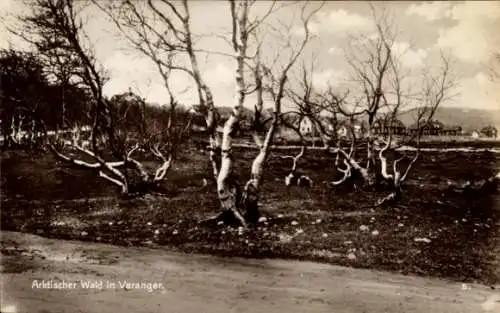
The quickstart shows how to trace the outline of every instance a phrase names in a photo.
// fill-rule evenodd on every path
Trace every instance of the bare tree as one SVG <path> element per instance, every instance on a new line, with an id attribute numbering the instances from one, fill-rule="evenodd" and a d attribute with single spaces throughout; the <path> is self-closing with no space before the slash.
<path id="1" fill-rule="evenodd" d="M 234 216 L 244 225 L 248 222 L 256 222 L 259 217 L 258 201 L 260 188 L 265 170 L 265 164 L 269 154 L 271 145 L 280 120 L 282 103 L 284 97 L 288 74 L 303 51 L 310 38 L 308 24 L 312 16 L 320 9 L 322 5 L 308 13 L 306 11 L 308 3 L 304 3 L 301 7 L 300 14 L 301 25 L 304 29 L 305 33 L 293 49 L 291 44 L 292 36 L 287 37 L 283 47 L 290 47 L 289 55 L 285 57 L 279 54 L 270 62 L 263 61 L 261 47 L 265 44 L 257 29 L 269 14 L 265 14 L 261 19 L 250 20 L 249 11 L 252 1 L 230 1 L 232 21 L 232 46 L 235 54 L 236 64 L 235 81 L 236 79 L 235 102 L 233 109 L 233 113 L 224 126 L 221 150 L 221 169 L 218 178 L 218 191 L 222 206 L 225 211 L 233 212 Z M 239 187 L 233 177 L 233 157 L 232 146 L 234 130 L 239 121 L 245 98 L 248 90 L 244 75 L 245 61 L 248 55 L 249 38 L 253 34 L 256 40 L 255 64 L 251 66 L 255 80 L 255 89 L 257 93 L 257 103 L 255 107 L 255 119 L 253 125 L 262 124 L 258 119 L 262 116 L 263 104 L 263 97 L 265 92 L 270 96 L 273 103 L 273 112 L 269 127 L 262 139 L 254 127 L 253 137 L 259 151 L 252 163 L 250 177 L 240 194 Z M 272 13 L 272 7 L 268 12 Z M 280 62 L 275 62 L 278 58 Z"/>
<path id="2" fill-rule="evenodd" d="M 328 151 L 335 154 L 337 167 L 344 177 L 330 184 L 334 186 L 347 183 L 354 183 L 359 176 L 362 180 L 364 185 L 370 187 L 379 185 L 383 182 L 391 186 L 392 192 L 378 203 L 382 204 L 389 200 L 397 200 L 400 195 L 401 185 L 405 180 L 419 155 L 420 138 L 424 129 L 431 122 L 437 107 L 452 98 L 455 81 L 451 71 L 449 57 L 441 56 L 441 67 L 423 70 L 420 76 L 405 71 L 401 64 L 402 52 L 397 50 L 397 30 L 390 17 L 385 11 L 381 14 L 372 6 L 373 19 L 376 29 L 376 35 L 353 38 L 351 48 L 345 55 L 352 72 L 352 88 L 342 94 L 331 87 L 323 94 L 320 108 L 328 111 L 335 116 L 336 121 L 342 119 L 350 142 L 348 148 L 343 146 L 340 138 L 336 138 L 337 142 L 336 147 L 328 147 Z M 417 129 L 409 137 L 404 133 L 397 134 L 393 133 L 399 114 L 410 109 L 417 111 L 416 118 Z M 417 153 L 410 158 L 405 170 L 399 169 L 403 159 L 409 158 L 404 154 L 393 159 L 391 174 L 389 170 L 387 155 L 390 150 L 393 155 L 399 146 L 410 142 L 417 143 Z M 390 131 L 384 134 L 376 133 L 375 125 L 381 125 Z M 411 88 L 416 85 L 422 86 L 421 91 L 415 93 Z M 364 155 L 357 152 L 363 145 L 366 151 Z M 339 156 L 343 160 L 339 163 Z"/>
<path id="3" fill-rule="evenodd" d="M 332 132 L 332 126 L 336 123 L 328 123 L 325 125 L 323 113 L 325 112 L 320 95 L 313 84 L 313 74 L 316 61 L 316 57 L 312 56 L 309 67 L 304 60 L 295 78 L 288 86 L 286 90 L 286 95 L 293 105 L 291 109 L 283 113 L 281 119 L 281 124 L 284 129 L 292 130 L 298 137 L 302 145 L 300 151 L 294 156 L 281 156 L 285 159 L 293 159 L 293 164 L 290 172 L 285 178 L 285 185 L 299 185 L 312 186 L 312 180 L 307 176 L 300 173 L 297 169 L 298 163 L 305 153 L 308 144 L 305 136 L 310 135 L 313 141 L 313 148 L 318 135 L 319 135 L 325 148 L 328 147 L 328 141 L 335 136 L 335 132 Z M 311 125 L 310 134 L 304 134 L 301 125 L 305 122 Z"/>
<path id="4" fill-rule="evenodd" d="M 391 86 L 387 83 L 391 78 L 401 74 L 392 72 L 396 68 L 391 68 L 390 64 L 394 54 L 392 50 L 396 40 L 395 30 L 388 15 L 384 14 L 380 17 L 375 14 L 375 8 L 371 7 L 376 27 L 376 37 L 361 36 L 346 54 L 347 61 L 352 70 L 353 80 L 356 84 L 356 93 L 353 100 L 346 106 L 341 102 L 337 101 L 337 97 L 333 97 L 333 103 L 337 105 L 336 111 L 345 117 L 360 119 L 366 119 L 367 130 L 365 135 L 366 147 L 365 165 L 351 156 L 355 153 L 349 153 L 350 157 L 344 152 L 340 151 L 347 160 L 348 166 L 359 172 L 368 186 L 374 185 L 376 181 L 376 176 L 373 125 L 377 118 L 384 110 L 387 104 L 383 100 L 384 95 L 391 92 Z M 351 128 L 352 140 L 356 140 L 355 131 Z M 354 127 L 352 123 L 347 125 Z"/>
<path id="5" fill-rule="evenodd" d="M 119 186 L 123 194 L 128 194 L 137 190 L 136 186 L 131 186 L 131 181 L 125 170 L 132 166 L 141 176 L 140 188 L 155 185 L 164 178 L 172 160 L 173 152 L 177 148 L 178 137 L 184 133 L 184 129 L 174 135 L 171 119 L 162 132 L 169 134 L 160 138 L 168 142 L 159 142 L 151 146 L 151 142 L 160 137 L 156 134 L 152 134 L 145 138 L 134 138 L 132 141 L 130 136 L 119 129 L 119 120 L 124 118 L 116 115 L 112 103 L 103 96 L 103 88 L 107 78 L 105 71 L 97 60 L 91 44 L 84 31 L 83 13 L 87 7 L 86 3 L 69 0 L 37 0 L 29 3 L 31 9 L 31 13 L 19 17 L 20 28 L 10 28 L 12 32 L 34 45 L 38 52 L 44 56 L 47 61 L 48 74 L 63 83 L 73 83 L 89 91 L 92 101 L 92 106 L 90 112 L 81 112 L 92 117 L 92 124 L 90 138 L 90 145 L 84 145 L 81 131 L 75 131 L 70 134 L 70 138 L 59 142 L 48 142 L 49 149 L 59 158 L 77 166 L 97 171 L 99 176 Z M 133 154 L 145 145 L 151 147 L 150 151 L 161 160 L 161 164 L 152 179 L 146 172 L 142 163 L 133 158 Z M 75 150 L 86 157 L 93 159 L 94 163 L 77 159 L 64 152 L 65 147 Z M 172 119 L 174 114 L 176 102 L 171 95 L 169 104 Z M 168 146 L 166 156 L 158 148 Z"/>
<path id="6" fill-rule="evenodd" d="M 379 151 L 379 158 L 381 166 L 381 173 L 383 178 L 390 183 L 393 190 L 388 196 L 381 199 L 378 203 L 380 205 L 388 201 L 397 201 L 401 196 L 401 186 L 408 176 L 410 171 L 420 155 L 420 142 L 424 131 L 430 124 L 438 107 L 447 101 L 454 95 L 455 81 L 451 71 L 449 58 L 441 53 L 441 67 L 434 71 L 436 72 L 424 76 L 422 90 L 422 94 L 418 100 L 420 102 L 414 110 L 416 110 L 415 121 L 415 128 L 411 134 L 406 139 L 404 133 L 397 144 L 393 144 L 393 126 L 397 120 L 398 115 L 405 101 L 401 88 L 401 82 L 400 77 L 396 75 L 392 83 L 396 91 L 395 103 L 391 107 L 391 111 L 386 117 L 389 132 L 386 139 L 384 138 L 385 144 Z M 395 151 L 399 147 L 409 142 L 416 143 L 416 148 L 413 157 L 409 157 L 405 151 L 401 156 L 395 157 L 392 163 L 392 175 L 388 171 L 388 163 L 385 153 L 389 150 Z M 410 158 L 405 170 L 400 168 L 400 162 Z M 391 60 L 390 65 L 397 73 L 398 67 L 395 60 Z"/>
<path id="7" fill-rule="evenodd" d="M 297 169 L 299 161 L 301 160 L 304 155 L 307 148 L 307 142 L 300 128 L 300 124 L 303 119 L 302 115 L 294 116 L 291 117 L 289 116 L 297 112 L 289 111 L 281 114 L 280 119 L 280 126 L 284 129 L 291 129 L 298 137 L 300 141 L 301 145 L 300 151 L 294 155 L 287 155 L 281 156 L 281 159 L 292 159 L 292 165 L 289 174 L 285 177 L 284 181 L 286 186 L 291 186 L 295 185 L 312 187 L 312 180 L 307 176 Z"/>
<path id="8" fill-rule="evenodd" d="M 156 64 L 186 73 L 194 80 L 200 104 L 199 108 L 205 116 L 210 144 L 210 157 L 214 177 L 217 182 L 217 190 L 224 214 L 228 213 L 242 225 L 246 225 L 250 221 L 255 221 L 259 218 L 258 196 L 267 157 L 279 120 L 283 95 L 288 73 L 302 52 L 310 37 L 307 28 L 308 22 L 317 9 L 307 15 L 306 10 L 307 3 L 302 6 L 301 14 L 302 26 L 306 28 L 306 35 L 289 55 L 287 61 L 278 64 L 283 66 L 278 69 L 263 61 L 260 48 L 264 45 L 263 39 L 258 37 L 263 24 L 274 12 L 288 5 L 281 5 L 276 2 L 271 3 L 268 9 L 261 16 L 252 16 L 251 10 L 257 1 L 229 1 L 231 29 L 229 38 L 224 37 L 233 52 L 225 54 L 235 60 L 235 81 L 236 87 L 231 115 L 224 125 L 222 139 L 218 138 L 216 130 L 217 120 L 216 110 L 212 93 L 201 73 L 199 57 L 201 53 L 217 53 L 203 50 L 195 46 L 196 34 L 193 34 L 189 1 L 176 2 L 165 0 L 155 2 L 150 0 L 145 3 L 122 1 L 118 4 L 103 4 L 95 2 L 114 22 L 135 48 L 151 58 Z M 255 114 L 252 133 L 259 150 L 252 164 L 250 178 L 242 189 L 236 180 L 234 170 L 234 154 L 232 150 L 235 133 L 239 125 L 246 96 L 255 91 L 258 99 L 255 108 Z M 269 128 L 263 138 L 259 135 L 262 125 L 263 98 L 265 93 L 271 95 L 274 109 Z M 166 65 L 160 56 L 166 52 L 174 55 L 174 61 Z M 253 75 L 255 83 L 247 83 L 246 75 Z"/>
<path id="9" fill-rule="evenodd" d="M 199 56 L 195 48 L 195 37 L 192 31 L 191 19 L 189 7 L 187 0 L 179 2 L 169 1 L 152 1 L 138 2 L 126 0 L 122 1 L 100 2 L 96 0 L 92 0 L 93 4 L 100 8 L 110 19 L 134 49 L 146 56 L 154 63 L 159 73 L 165 81 L 168 77 L 164 74 L 173 71 L 183 72 L 191 77 L 195 83 L 199 101 L 199 105 L 196 109 L 205 116 L 210 144 L 210 157 L 214 178 L 217 178 L 219 172 L 218 157 L 220 150 L 220 142 L 216 130 L 218 116 L 215 109 L 213 95 L 211 90 L 202 77 L 199 62 Z"/>

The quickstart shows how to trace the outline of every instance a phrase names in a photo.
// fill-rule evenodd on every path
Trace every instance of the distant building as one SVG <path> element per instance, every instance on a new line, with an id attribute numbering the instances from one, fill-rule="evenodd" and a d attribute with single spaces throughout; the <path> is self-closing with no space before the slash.
<path id="1" fill-rule="evenodd" d="M 395 119 L 391 121 L 389 118 L 378 118 L 372 125 L 372 131 L 374 135 L 382 135 L 386 136 L 390 134 L 395 135 L 402 135 L 406 134 L 406 127 L 403 122 L 402 123 L 399 119 Z"/>
<path id="2" fill-rule="evenodd" d="M 461 126 L 445 126 L 441 133 L 442 135 L 451 136 L 458 136 L 462 134 L 463 132 L 463 130 Z"/>
<path id="3" fill-rule="evenodd" d="M 422 136 L 439 136 L 444 134 L 445 127 L 444 124 L 439 121 L 435 120 L 432 120 L 422 126 L 415 124 L 411 125 L 408 132 L 411 134 L 415 134 L 421 130 L 422 132 Z"/>
<path id="4" fill-rule="evenodd" d="M 488 138 L 492 138 L 496 139 L 498 135 L 498 130 L 493 126 L 488 126 L 481 129 L 480 134 L 481 135 Z"/>
<path id="5" fill-rule="evenodd" d="M 365 137 L 366 133 L 366 123 L 363 121 L 353 120 L 355 121 L 343 120 L 339 122 L 337 128 L 337 135 L 340 137 L 352 137 L 353 133 L 356 138 L 360 138 Z"/>
<path id="6" fill-rule="evenodd" d="M 314 127 L 313 122 L 310 118 L 306 116 L 301 119 L 299 127 L 300 133 L 303 135 L 314 135 Z"/>
<path id="7" fill-rule="evenodd" d="M 444 124 L 442 122 L 435 120 L 431 120 L 424 128 L 424 134 L 431 135 L 435 136 L 442 135 L 445 128 Z"/>

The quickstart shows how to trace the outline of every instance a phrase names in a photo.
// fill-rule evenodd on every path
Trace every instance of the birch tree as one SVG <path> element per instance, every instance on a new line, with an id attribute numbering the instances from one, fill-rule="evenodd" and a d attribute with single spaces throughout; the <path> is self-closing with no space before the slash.
<path id="1" fill-rule="evenodd" d="M 220 151 L 220 142 L 216 130 L 218 118 L 211 89 L 206 83 L 202 75 L 198 52 L 195 46 L 196 38 L 192 31 L 192 23 L 188 1 L 154 1 L 150 0 L 142 2 L 138 2 L 125 0 L 121 1 L 101 2 L 96 0 L 92 0 L 93 4 L 97 6 L 114 24 L 132 48 L 148 58 L 155 66 L 161 77 L 166 81 L 166 73 L 179 72 L 186 74 L 191 78 L 195 85 L 199 103 L 197 109 L 205 118 L 210 145 L 210 158 L 214 179 L 218 176 L 219 171 L 218 158 Z"/>
<path id="2" fill-rule="evenodd" d="M 423 129 L 429 125 L 437 108 L 453 97 L 456 81 L 452 71 L 450 57 L 442 54 L 438 63 L 431 68 L 423 68 L 420 72 L 410 71 L 402 66 L 402 58 L 405 52 L 398 49 L 397 27 L 392 21 L 390 15 L 385 12 L 380 13 L 372 6 L 372 14 L 376 33 L 366 36 L 352 37 L 350 48 L 346 52 L 346 61 L 351 70 L 352 77 L 347 90 L 337 90 L 332 85 L 321 95 L 322 100 L 315 103 L 321 109 L 326 110 L 333 115 L 335 121 L 343 120 L 343 124 L 347 129 L 349 143 L 346 147 L 338 136 L 333 147 L 326 147 L 327 151 L 336 156 L 335 164 L 342 177 L 338 180 L 332 181 L 329 185 L 336 186 L 348 183 L 356 184 L 356 180 L 361 180 L 361 185 L 371 188 L 378 187 L 382 184 L 388 185 L 391 190 L 388 196 L 381 199 L 378 204 L 399 199 L 401 192 L 401 185 L 407 178 L 419 155 L 420 139 L 423 133 Z M 400 114 L 409 110 L 415 111 L 416 130 L 409 135 L 393 133 L 393 127 L 396 123 Z M 389 152 L 393 155 L 397 154 L 396 150 L 404 144 L 416 144 L 416 153 L 411 157 L 403 153 L 390 162 L 388 158 Z M 381 123 L 390 130 L 388 134 L 375 133 L 375 123 Z M 355 123 L 366 125 L 366 129 L 356 132 Z M 408 159 L 405 169 L 401 168 L 404 159 Z M 329 135 L 323 130 L 324 136 Z M 360 154 L 358 150 L 365 151 Z M 420 90 L 413 87 L 419 86 Z"/>
<path id="3" fill-rule="evenodd" d="M 149 0 L 145 3 L 126 1 L 108 4 L 95 2 L 111 19 L 132 45 L 158 65 L 158 69 L 163 66 L 188 74 L 196 86 L 200 110 L 205 116 L 210 146 L 210 159 L 214 178 L 217 183 L 217 191 L 223 213 L 216 218 L 229 216 L 245 227 L 250 222 L 256 222 L 259 217 L 258 203 L 259 193 L 271 144 L 279 121 L 282 101 L 288 73 L 303 51 L 310 37 L 307 27 L 309 21 L 318 8 L 307 13 L 308 3 L 302 3 L 300 13 L 301 27 L 305 28 L 305 34 L 298 43 L 291 47 L 292 36 L 287 36 L 285 43 L 289 53 L 285 56 L 281 54 L 278 68 L 262 58 L 261 48 L 267 44 L 268 37 L 259 37 L 264 33 L 262 25 L 281 8 L 291 5 L 272 2 L 263 14 L 253 16 L 251 12 L 258 5 L 258 1 L 229 1 L 229 38 L 219 34 L 230 45 L 230 52 L 206 51 L 196 46 L 197 34 L 193 33 L 192 18 L 188 1 L 175 2 L 166 0 L 158 1 Z M 232 59 L 235 66 L 234 75 L 235 83 L 234 102 L 230 116 L 224 125 L 222 138 L 218 138 L 216 130 L 217 116 L 213 95 L 201 71 L 201 57 L 204 53 L 226 55 Z M 233 144 L 235 132 L 241 119 L 246 96 L 252 92 L 256 93 L 257 102 L 254 106 L 253 138 L 258 148 L 258 152 L 251 166 L 250 177 L 241 188 L 235 177 Z M 273 105 L 273 117 L 267 122 L 271 124 L 263 137 L 258 134 L 263 123 L 262 119 L 265 93 L 271 97 Z M 162 58 L 163 53 L 170 53 L 174 55 L 173 62 L 165 64 Z"/>
<path id="4" fill-rule="evenodd" d="M 87 3 L 70 0 L 36 0 L 30 3 L 31 12 L 18 17 L 19 24 L 10 28 L 11 32 L 32 44 L 37 51 L 47 60 L 48 76 L 52 75 L 60 83 L 71 83 L 85 89 L 91 97 L 91 105 L 90 112 L 80 112 L 91 117 L 90 145 L 82 144 L 84 134 L 76 129 L 69 133 L 69 138 L 54 142 L 49 140 L 48 147 L 56 157 L 73 165 L 95 171 L 99 176 L 120 187 L 122 194 L 130 194 L 138 190 L 155 186 L 164 179 L 172 161 L 173 150 L 177 147 L 178 136 L 182 136 L 184 129 L 174 136 L 170 122 L 163 132 L 172 135 L 161 139 L 169 141 L 150 145 L 158 137 L 155 133 L 147 137 L 131 141 L 128 135 L 122 136 L 117 128 L 119 116 L 113 113 L 113 106 L 103 93 L 104 84 L 108 81 L 107 73 L 96 57 L 94 48 L 84 30 Z M 144 146 L 148 146 L 153 154 L 160 159 L 161 164 L 153 176 L 148 174 L 141 162 L 134 158 L 134 153 Z M 143 178 L 138 185 L 132 185 L 130 178 L 125 171 L 128 167 L 133 169 Z M 75 151 L 86 158 L 79 159 L 66 152 L 65 148 Z M 170 96 L 170 111 L 174 112 L 176 101 Z M 167 156 L 157 149 L 168 145 Z M 168 71 L 165 75 L 168 90 Z M 85 161 L 90 158 L 93 162 Z"/>
<path id="5" fill-rule="evenodd" d="M 394 91 L 388 81 L 401 73 L 394 73 L 394 68 L 390 66 L 391 58 L 395 57 L 392 49 L 396 41 L 395 29 L 387 15 L 377 16 L 374 8 L 372 6 L 373 19 L 376 29 L 375 36 L 361 36 L 346 53 L 346 61 L 351 69 L 352 81 L 356 84 L 349 103 L 337 103 L 335 96 L 333 103 L 337 104 L 337 111 L 345 117 L 360 119 L 366 119 L 367 128 L 365 133 L 366 151 L 366 156 L 363 161 L 352 157 L 353 153 L 346 154 L 342 149 L 338 150 L 347 162 L 346 166 L 360 173 L 366 186 L 373 186 L 376 182 L 376 155 L 374 149 L 374 143 L 373 124 L 388 105 L 383 101 L 383 96 Z M 351 130 L 353 140 L 355 141 L 354 130 Z"/>
<path id="6" fill-rule="evenodd" d="M 378 155 L 380 163 L 380 169 L 382 177 L 390 184 L 392 190 L 389 195 L 379 200 L 378 205 L 399 200 L 401 196 L 401 187 L 407 178 L 413 166 L 420 155 L 420 144 L 424 129 L 432 122 L 435 113 L 438 107 L 449 100 L 454 96 L 454 89 L 456 85 L 451 66 L 449 57 L 441 53 L 441 66 L 423 75 L 422 94 L 416 99 L 414 98 L 409 101 L 419 101 L 416 107 L 411 108 L 416 111 L 415 118 L 415 128 L 411 134 L 406 134 L 400 139 L 398 143 L 393 144 L 394 135 L 392 126 L 394 125 L 401 110 L 409 99 L 405 99 L 402 89 L 402 85 L 401 76 L 396 75 L 392 81 L 396 95 L 393 103 L 388 103 L 387 98 L 383 98 L 384 103 L 388 105 L 391 109 L 385 117 L 389 127 L 389 132 L 386 138 L 382 138 L 384 145 L 379 151 Z M 411 157 L 405 150 L 401 155 L 393 156 L 392 167 L 392 173 L 389 173 L 388 160 L 384 154 L 390 150 L 395 154 L 396 149 L 407 143 L 413 143 L 416 149 Z M 397 64 L 395 59 L 391 59 L 390 64 L 394 72 L 398 72 L 399 65 Z M 406 159 L 408 160 L 406 166 L 402 166 L 400 162 Z"/>

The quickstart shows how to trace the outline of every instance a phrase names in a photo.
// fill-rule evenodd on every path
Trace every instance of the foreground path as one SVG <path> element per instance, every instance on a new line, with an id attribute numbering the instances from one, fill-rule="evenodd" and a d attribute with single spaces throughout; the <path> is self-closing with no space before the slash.
<path id="1" fill-rule="evenodd" d="M 263 260 L 228 259 L 168 252 L 143 248 L 129 248 L 98 244 L 45 239 L 37 236 L 10 232 L 2 232 L 2 313 L 13 312 L 66 312 L 70 313 L 153 312 L 184 313 L 197 312 L 326 312 L 330 313 L 361 312 L 416 312 L 420 313 L 457 312 L 500 312 L 500 296 L 498 291 L 478 285 L 470 285 L 464 291 L 461 284 L 413 277 L 306 262 Z M 33 286 L 35 280 L 41 284 L 41 280 L 56 282 L 76 283 L 73 289 L 44 289 Z M 135 289 L 130 285 L 124 288 L 119 284 L 124 281 L 149 283 L 158 290 Z M 102 282 L 102 289 L 82 287 L 80 280 Z"/>

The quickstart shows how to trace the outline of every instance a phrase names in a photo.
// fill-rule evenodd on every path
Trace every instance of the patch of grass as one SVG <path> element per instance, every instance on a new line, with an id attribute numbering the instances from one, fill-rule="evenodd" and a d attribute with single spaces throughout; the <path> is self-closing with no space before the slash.
<path id="1" fill-rule="evenodd" d="M 269 170 L 265 174 L 261 201 L 263 214 L 267 220 L 246 231 L 224 225 L 213 227 L 203 226 L 199 221 L 217 213 L 219 205 L 207 158 L 201 151 L 192 149 L 172 168 L 164 187 L 170 191 L 166 197 L 150 196 L 127 200 L 116 197 L 118 191 L 103 180 L 99 180 L 92 172 L 75 170 L 58 163 L 48 154 L 34 159 L 15 153 L 4 153 L 1 158 L 2 174 L 2 229 L 29 232 L 49 237 L 103 242 L 121 245 L 140 245 L 159 247 L 188 252 L 200 252 L 228 256 L 306 259 L 351 266 L 389 270 L 407 274 L 429 275 L 464 281 L 477 281 L 485 283 L 496 283 L 500 282 L 499 259 L 500 254 L 499 195 L 484 195 L 472 198 L 442 194 L 447 179 L 473 179 L 491 175 L 500 164 L 499 156 L 491 153 L 425 153 L 412 173 L 401 202 L 397 206 L 376 209 L 371 206 L 381 194 L 366 192 L 344 192 L 327 188 L 322 182 L 332 180 L 338 175 L 332 165 L 334 160 L 320 152 L 308 151 L 298 167 L 315 181 L 314 188 L 284 187 L 283 180 L 289 169 L 276 150 L 268 162 Z M 242 183 L 247 177 L 249 165 L 256 152 L 243 149 L 234 149 L 237 156 L 235 166 Z M 204 177 L 210 181 L 203 191 L 194 191 Z"/>

